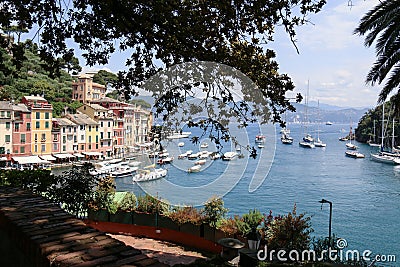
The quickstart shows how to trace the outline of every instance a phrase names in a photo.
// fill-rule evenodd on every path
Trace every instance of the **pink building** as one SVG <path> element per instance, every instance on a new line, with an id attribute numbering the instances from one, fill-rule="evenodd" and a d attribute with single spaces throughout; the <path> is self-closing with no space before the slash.
<path id="1" fill-rule="evenodd" d="M 14 156 L 27 156 L 31 155 L 31 140 L 32 142 L 31 133 L 31 112 L 26 105 L 22 104 L 12 104 L 13 112 L 13 135 L 12 152 Z"/>

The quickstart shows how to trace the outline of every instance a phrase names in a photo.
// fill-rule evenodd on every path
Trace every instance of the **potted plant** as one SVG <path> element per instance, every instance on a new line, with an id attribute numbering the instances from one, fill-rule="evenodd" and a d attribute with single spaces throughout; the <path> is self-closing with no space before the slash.
<path id="1" fill-rule="evenodd" d="M 139 225 L 152 226 L 156 227 L 157 223 L 158 215 L 166 213 L 169 209 L 169 205 L 157 198 L 153 197 L 149 195 L 146 195 L 137 197 L 137 206 L 135 210 L 133 219 L 133 223 Z"/>
<path id="2" fill-rule="evenodd" d="M 239 231 L 237 222 L 240 221 L 240 217 L 237 215 L 233 216 L 235 217 L 225 218 L 218 221 L 217 228 L 215 232 L 215 242 L 223 238 L 232 238 L 238 235 Z"/>
<path id="3" fill-rule="evenodd" d="M 259 211 L 255 209 L 249 211 L 249 213 L 243 215 L 239 221 L 237 221 L 238 231 L 239 232 L 236 238 L 237 238 L 242 241 L 247 241 L 249 248 L 257 249 L 260 241 L 261 240 L 261 236 L 258 230 L 257 229 L 264 218 L 264 215 Z"/>
<path id="4" fill-rule="evenodd" d="M 168 216 L 179 225 L 179 230 L 182 232 L 194 235 L 200 237 L 200 226 L 203 222 L 204 218 L 201 212 L 195 208 L 191 206 L 186 206 L 182 207 L 175 207 L 172 212 L 169 213 Z"/>

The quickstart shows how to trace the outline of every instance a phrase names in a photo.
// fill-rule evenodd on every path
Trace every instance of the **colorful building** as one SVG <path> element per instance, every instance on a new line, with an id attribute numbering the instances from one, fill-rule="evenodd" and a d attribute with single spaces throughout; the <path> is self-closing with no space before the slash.
<path id="1" fill-rule="evenodd" d="M 97 122 L 92 119 L 87 115 L 82 113 L 80 114 L 70 114 L 66 115 L 66 119 L 67 118 L 77 125 L 78 144 L 78 148 L 77 152 L 82 152 L 82 154 L 89 154 L 87 152 L 99 152 L 99 126 Z"/>
<path id="2" fill-rule="evenodd" d="M 78 144 L 77 125 L 70 120 L 66 118 L 53 118 L 53 132 L 54 134 L 58 133 L 59 135 L 58 144 L 59 142 L 59 152 L 62 153 L 73 153 L 78 150 Z"/>
<path id="3" fill-rule="evenodd" d="M 76 110 L 79 112 L 87 115 L 92 119 L 98 123 L 99 127 L 100 143 L 100 148 L 97 150 L 103 155 L 109 157 L 113 156 L 113 135 L 114 113 L 98 104 L 85 104 Z"/>
<path id="4" fill-rule="evenodd" d="M 72 85 L 72 99 L 76 100 L 82 103 L 88 103 L 105 97 L 106 91 L 106 86 L 93 82 L 93 79 L 91 75 L 83 74 L 82 73 Z"/>
<path id="5" fill-rule="evenodd" d="M 31 112 L 31 134 L 32 138 L 31 147 L 31 151 L 33 155 L 44 155 L 52 153 L 52 140 L 51 136 L 52 120 L 52 112 L 53 110 L 52 105 L 47 102 L 47 100 L 42 97 L 38 96 L 24 96 L 21 101 L 22 103 L 26 105 Z"/>
<path id="6" fill-rule="evenodd" d="M 11 158 L 13 140 L 12 125 L 12 115 L 13 109 L 11 103 L 8 101 L 0 101 L 0 153 L 0 157 L 5 158 L 8 160 L 12 159 Z"/>
<path id="7" fill-rule="evenodd" d="M 123 156 L 125 152 L 125 144 L 124 139 L 125 133 L 124 124 L 125 108 L 128 104 L 119 101 L 108 97 L 103 98 L 98 100 L 93 100 L 90 104 L 96 104 L 100 105 L 105 108 L 112 111 L 114 114 L 113 133 L 113 139 L 112 143 L 113 147 L 113 155 L 118 156 Z"/>
<path id="8" fill-rule="evenodd" d="M 32 131 L 31 122 L 31 112 L 26 105 L 22 104 L 13 104 L 13 120 L 12 153 L 13 155 L 22 156 L 27 156 L 31 155 L 31 129 Z"/>

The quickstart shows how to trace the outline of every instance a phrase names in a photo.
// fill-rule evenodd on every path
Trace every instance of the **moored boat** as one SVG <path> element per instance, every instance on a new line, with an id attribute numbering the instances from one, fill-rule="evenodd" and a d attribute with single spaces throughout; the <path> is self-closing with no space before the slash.
<path id="1" fill-rule="evenodd" d="M 354 158 L 365 158 L 365 155 L 359 152 L 355 151 L 346 151 L 345 154 L 346 156 Z"/>
<path id="2" fill-rule="evenodd" d="M 239 154 L 233 151 L 229 152 L 224 153 L 223 157 L 221 158 L 225 161 L 229 161 L 235 159 L 238 155 Z"/>
<path id="3" fill-rule="evenodd" d="M 200 172 L 201 168 L 201 165 L 196 165 L 194 166 L 193 166 L 187 169 L 189 170 L 186 170 L 190 173 Z"/>

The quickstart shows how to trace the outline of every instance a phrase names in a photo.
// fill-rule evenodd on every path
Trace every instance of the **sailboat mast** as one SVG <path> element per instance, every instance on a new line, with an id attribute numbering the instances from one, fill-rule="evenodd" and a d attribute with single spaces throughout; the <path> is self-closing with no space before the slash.
<path id="1" fill-rule="evenodd" d="M 376 132 L 375 119 L 373 122 L 373 142 L 376 142 Z"/>
<path id="2" fill-rule="evenodd" d="M 382 127 L 381 132 L 382 130 L 381 135 L 381 151 L 383 151 L 384 145 L 384 113 L 385 103 L 383 103 L 382 106 Z"/>
<path id="3" fill-rule="evenodd" d="M 394 138 L 395 136 L 394 135 L 395 121 L 393 116 L 392 123 L 392 151 L 394 147 Z"/>

